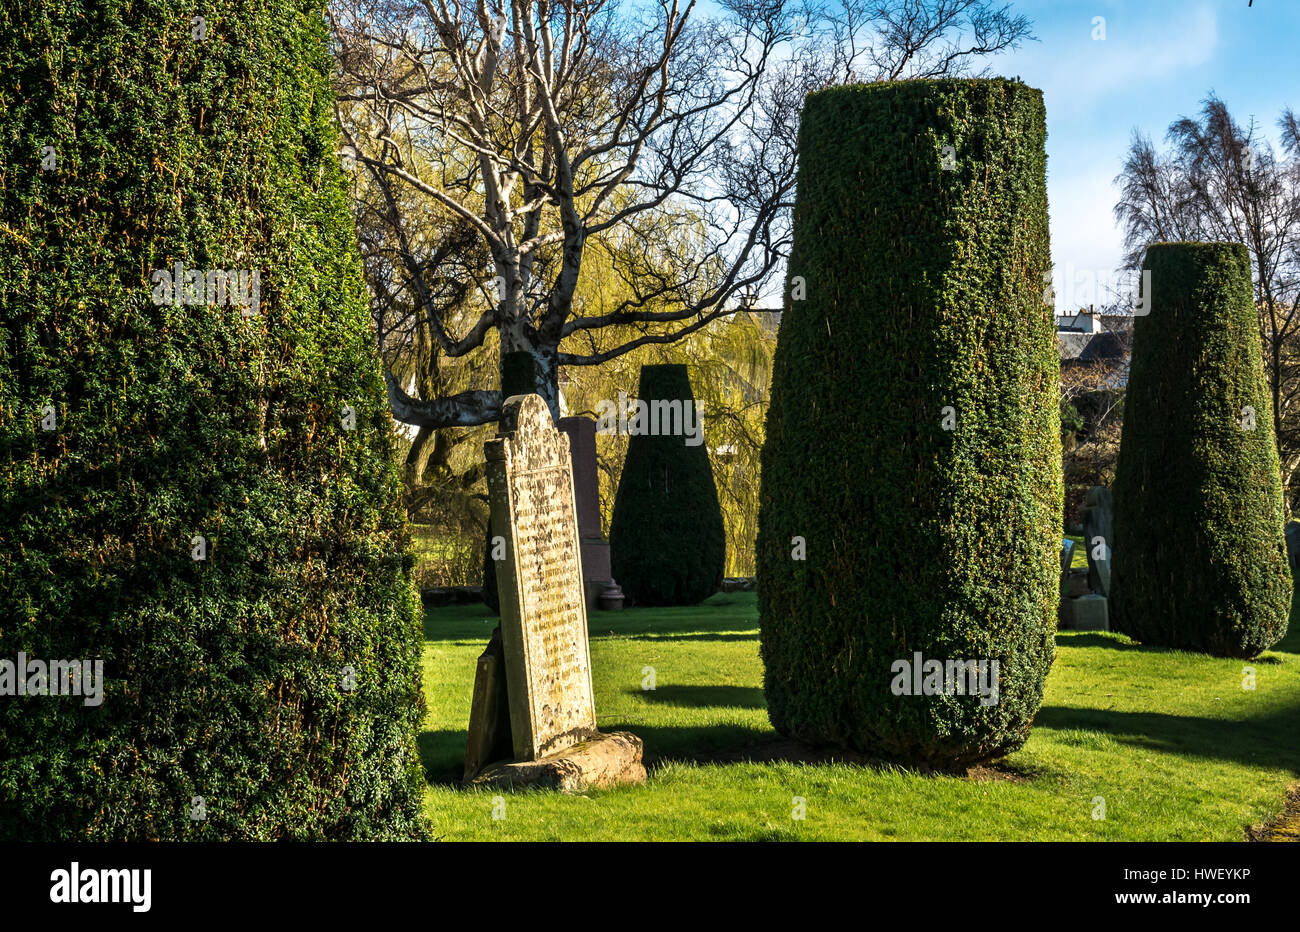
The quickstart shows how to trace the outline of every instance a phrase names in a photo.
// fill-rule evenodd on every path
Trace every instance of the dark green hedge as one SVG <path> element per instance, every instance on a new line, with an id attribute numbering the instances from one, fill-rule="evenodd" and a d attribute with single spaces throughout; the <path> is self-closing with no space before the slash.
<path id="1" fill-rule="evenodd" d="M 1143 642 L 1239 658 L 1255 657 L 1286 634 L 1292 589 L 1283 533 L 1285 515 L 1270 396 L 1263 369 L 1249 255 L 1245 245 L 1224 243 L 1158 243 L 1148 249 L 1143 271 L 1150 271 L 1150 314 L 1136 317 L 1121 446 L 1114 485 L 1114 550 L 1110 609 L 1112 626 Z M 1249 427 L 1247 407 L 1254 409 L 1254 428 Z"/>
<path id="2" fill-rule="evenodd" d="M 201 7 L 173 0 L 23 0 L 0 9 L 0 658 L 102 659 L 107 684 L 101 707 L 86 707 L 77 696 L 0 698 L 0 837 L 32 839 L 360 839 L 424 837 L 419 759 L 421 626 L 400 506 L 391 430 L 332 121 L 328 35 L 320 4 L 290 0 L 215 0 Z M 178 262 L 191 269 L 256 269 L 262 278 L 259 314 L 220 304 L 154 304 L 151 272 Z M 41 170 L 41 149 L 49 144 L 58 153 L 55 170 Z M 207 560 L 191 559 L 191 538 L 207 537 Z M 38 425 L 45 404 L 57 411 L 56 431 Z M 355 430 L 343 430 L 344 405 L 355 410 Z M 206 36 L 194 38 L 195 12 L 205 16 Z"/>
<path id="3" fill-rule="evenodd" d="M 706 444 L 688 445 L 683 435 L 638 435 L 631 435 L 610 521 L 611 572 L 631 604 L 655 606 L 696 604 L 718 591 L 725 567 L 725 530 Z M 696 405 L 685 365 L 646 365 L 642 367 L 638 398 L 648 405 L 657 400 Z M 627 412 L 631 422 L 635 412 Z"/>
<path id="4" fill-rule="evenodd" d="M 778 732 L 806 742 L 841 746 L 916 764 L 951 767 L 1003 754 L 1022 745 L 1039 704 L 1054 650 L 1062 493 L 1058 399 L 1059 370 L 1052 312 L 1042 297 L 1049 256 L 1045 182 L 1045 120 L 1041 92 L 1009 80 L 937 80 L 840 87 L 809 95 L 802 117 L 794 235 L 764 443 L 757 559 L 762 653 L 769 715 Z M 911 661 L 918 651 L 924 660 L 999 660 L 1001 695 L 994 706 L 963 695 L 895 696 L 894 661 Z M 792 559 L 796 536 L 806 544 L 806 560 Z M 953 146 L 953 170 L 944 170 L 944 146 Z M 954 430 L 942 429 L 950 406 Z"/>

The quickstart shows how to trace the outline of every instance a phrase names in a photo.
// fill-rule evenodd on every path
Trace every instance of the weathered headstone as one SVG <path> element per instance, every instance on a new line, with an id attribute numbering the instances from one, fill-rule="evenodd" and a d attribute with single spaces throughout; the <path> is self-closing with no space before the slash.
<path id="1" fill-rule="evenodd" d="M 1103 486 L 1094 486 L 1087 492 L 1083 514 L 1084 546 L 1089 563 L 1088 582 L 1091 593 L 1108 597 L 1110 578 L 1113 513 L 1111 491 Z"/>
<path id="2" fill-rule="evenodd" d="M 599 494 L 599 478 L 596 453 L 596 422 L 588 417 L 575 416 L 561 419 L 556 425 L 569 436 L 580 545 L 583 583 L 587 608 L 599 607 L 602 596 L 612 598 L 623 595 L 611 578 L 610 545 L 602 534 Z M 611 588 L 615 591 L 606 595 Z"/>
<path id="3" fill-rule="evenodd" d="M 542 784 L 568 789 L 644 780 L 640 739 L 628 734 L 600 735 L 596 726 L 580 556 L 579 534 L 568 437 L 553 426 L 549 410 L 539 395 L 512 396 L 504 403 L 498 437 L 486 443 L 493 537 L 504 539 L 505 558 L 495 562 L 501 610 L 501 666 L 504 670 L 514 762 L 493 766 L 474 777 L 470 770 L 475 749 L 490 746 L 494 715 L 488 652 L 481 658 L 467 748 L 466 779 L 482 785 Z"/>

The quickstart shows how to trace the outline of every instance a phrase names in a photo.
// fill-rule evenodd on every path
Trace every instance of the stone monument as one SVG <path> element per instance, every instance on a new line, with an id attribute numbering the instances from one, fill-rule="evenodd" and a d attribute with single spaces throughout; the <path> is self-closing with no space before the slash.
<path id="1" fill-rule="evenodd" d="M 557 425 L 569 438 L 573 470 L 573 477 L 579 535 L 583 585 L 588 610 L 601 607 L 601 599 L 622 603 L 623 594 L 611 576 L 610 545 L 602 534 L 596 452 L 596 422 L 589 417 L 575 416 L 561 419 Z"/>
<path id="2" fill-rule="evenodd" d="M 539 395 L 521 395 L 505 400 L 497 438 L 485 444 L 493 536 L 505 541 L 505 558 L 495 562 L 501 610 L 500 647 L 495 652 L 491 643 L 478 662 L 467 745 L 465 781 L 478 785 L 543 785 L 569 791 L 645 780 L 640 738 L 626 733 L 600 734 L 596 728 L 577 517 L 568 437 L 553 426 L 548 408 Z M 506 745 L 501 732 L 508 727 L 514 760 L 502 763 L 491 760 Z"/>
<path id="3" fill-rule="evenodd" d="M 1109 630 L 1108 605 L 1111 559 L 1112 521 L 1111 492 L 1103 486 L 1093 486 L 1086 495 L 1082 521 L 1083 547 L 1088 563 L 1088 568 L 1085 587 L 1082 579 L 1069 574 L 1066 556 L 1062 556 L 1063 584 L 1058 616 L 1061 628 L 1068 630 Z"/>
<path id="4" fill-rule="evenodd" d="M 1089 588 L 1093 594 L 1104 596 L 1109 594 L 1111 543 L 1113 539 L 1113 512 L 1111 491 L 1103 486 L 1092 486 L 1087 493 L 1083 513 L 1084 546 L 1089 566 L 1088 578 Z"/>

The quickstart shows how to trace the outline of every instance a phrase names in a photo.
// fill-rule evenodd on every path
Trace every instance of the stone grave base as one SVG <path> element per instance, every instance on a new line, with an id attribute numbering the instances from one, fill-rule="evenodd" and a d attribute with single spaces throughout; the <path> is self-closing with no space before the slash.
<path id="1" fill-rule="evenodd" d="M 1093 594 L 1075 598 L 1062 598 L 1060 603 L 1059 618 L 1059 627 L 1064 630 L 1094 630 L 1109 631 L 1108 612 L 1108 601 L 1105 597 Z"/>
<path id="2" fill-rule="evenodd" d="M 645 783 L 646 771 L 642 762 L 643 744 L 639 737 L 624 731 L 598 735 L 563 751 L 534 761 L 510 762 L 491 765 L 467 784 L 472 787 L 491 787 L 510 788 L 533 787 L 554 789 L 570 793 L 577 793 L 590 788 L 606 788 L 618 785 Z"/>

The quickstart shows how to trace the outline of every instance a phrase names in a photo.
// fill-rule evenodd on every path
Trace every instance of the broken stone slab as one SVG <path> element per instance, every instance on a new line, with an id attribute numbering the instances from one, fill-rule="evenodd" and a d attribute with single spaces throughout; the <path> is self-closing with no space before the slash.
<path id="1" fill-rule="evenodd" d="M 492 762 L 510 759 L 513 751 L 505 668 L 502 659 L 501 630 L 499 626 L 493 631 L 487 647 L 478 659 L 473 690 L 464 766 L 463 781 L 467 782 Z"/>
<path id="2" fill-rule="evenodd" d="M 755 591 L 756 586 L 755 577 L 725 577 L 722 582 L 719 591 L 726 593 Z"/>
<path id="3" fill-rule="evenodd" d="M 577 793 L 588 789 L 645 783 L 646 771 L 642 762 L 643 744 L 639 737 L 627 732 L 613 732 L 604 734 L 597 734 L 562 751 L 533 761 L 516 761 L 492 765 L 468 783 L 470 787 L 522 788 L 529 787 L 553 789 L 568 793 Z"/>

